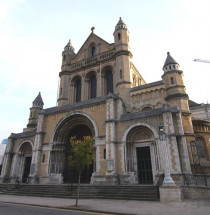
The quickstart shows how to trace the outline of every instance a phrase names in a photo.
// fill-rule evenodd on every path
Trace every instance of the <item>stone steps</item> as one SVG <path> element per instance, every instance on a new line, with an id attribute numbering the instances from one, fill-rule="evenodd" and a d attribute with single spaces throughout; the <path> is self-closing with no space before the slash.
<path id="1" fill-rule="evenodd" d="M 125 185 L 108 186 L 84 185 L 82 184 L 80 188 L 80 198 L 83 199 L 93 198 L 104 199 L 113 199 L 136 200 L 144 200 L 159 201 L 159 189 L 155 186 L 147 186 L 133 185 L 123 186 Z M 21 184 L 17 186 L 9 184 L 0 184 L 0 193 L 10 195 L 35 196 L 46 197 L 69 198 L 75 198 L 77 194 L 77 186 L 75 183 L 72 187 L 67 185 L 31 185 Z"/>

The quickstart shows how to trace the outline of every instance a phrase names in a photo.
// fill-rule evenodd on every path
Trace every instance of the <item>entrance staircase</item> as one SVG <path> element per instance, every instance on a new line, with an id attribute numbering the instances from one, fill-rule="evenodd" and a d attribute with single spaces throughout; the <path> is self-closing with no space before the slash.
<path id="1" fill-rule="evenodd" d="M 159 201 L 159 191 L 158 187 L 150 185 L 146 186 L 136 185 L 118 185 L 114 186 L 102 185 L 98 185 L 82 184 L 80 188 L 80 199 L 108 199 L 131 200 L 136 200 L 155 201 Z M 0 194 L 10 195 L 29 196 L 47 197 L 64 198 L 76 198 L 77 188 L 77 184 L 72 185 L 40 185 L 22 184 L 18 185 L 10 184 L 0 184 Z"/>

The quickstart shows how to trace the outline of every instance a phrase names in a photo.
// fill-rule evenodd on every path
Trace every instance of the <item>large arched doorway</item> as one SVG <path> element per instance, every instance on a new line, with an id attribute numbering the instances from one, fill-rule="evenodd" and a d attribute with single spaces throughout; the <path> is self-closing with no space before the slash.
<path id="1" fill-rule="evenodd" d="M 71 150 L 70 139 L 72 137 L 76 137 L 76 139 L 82 140 L 84 136 L 90 136 L 94 139 L 95 133 L 94 128 L 90 120 L 86 117 L 80 114 L 77 114 L 70 116 L 61 122 L 58 126 L 55 133 L 53 142 L 53 146 L 51 154 L 50 163 L 50 174 L 62 174 L 64 183 L 76 183 L 78 179 L 77 171 L 71 167 L 68 159 L 71 154 Z M 95 168 L 95 160 L 90 166 L 87 166 L 81 175 L 81 183 L 90 183 L 91 177 L 93 172 Z"/>
<path id="2" fill-rule="evenodd" d="M 28 178 L 30 173 L 31 162 L 32 158 L 32 147 L 30 143 L 28 142 L 26 142 L 22 144 L 18 152 L 18 159 L 16 163 L 16 169 L 15 167 L 16 174 L 19 179 L 22 183 L 24 183 L 28 182 Z"/>
<path id="3" fill-rule="evenodd" d="M 136 126 L 129 131 L 126 140 L 126 162 L 127 172 L 134 172 L 134 173 L 139 184 L 152 184 L 153 182 L 153 173 L 151 156 L 154 139 L 153 134 L 151 130 L 144 126 Z"/>

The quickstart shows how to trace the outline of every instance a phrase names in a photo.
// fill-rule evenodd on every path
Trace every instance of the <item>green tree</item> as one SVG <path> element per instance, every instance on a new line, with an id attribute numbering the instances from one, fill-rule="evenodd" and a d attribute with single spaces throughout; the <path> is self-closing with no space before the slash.
<path id="1" fill-rule="evenodd" d="M 78 206 L 79 195 L 80 191 L 80 178 L 81 174 L 85 168 L 85 167 L 89 167 L 92 163 L 94 158 L 93 143 L 93 139 L 89 136 L 85 136 L 84 135 L 83 140 L 77 140 L 76 137 L 71 137 L 70 141 L 72 152 L 71 150 L 71 154 L 69 157 L 69 164 L 71 167 L 75 169 L 78 175 L 77 198 L 76 196 L 76 206 Z"/>

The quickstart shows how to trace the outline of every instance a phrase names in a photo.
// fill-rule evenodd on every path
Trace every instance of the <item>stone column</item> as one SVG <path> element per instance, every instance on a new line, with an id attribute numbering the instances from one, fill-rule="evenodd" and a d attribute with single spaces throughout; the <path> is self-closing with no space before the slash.
<path id="1" fill-rule="evenodd" d="M 97 174 L 99 172 L 100 168 L 100 161 L 99 163 L 100 159 L 100 140 L 97 136 L 95 139 L 95 166 L 96 164 L 95 169 L 95 173 Z"/>
<path id="2" fill-rule="evenodd" d="M 11 182 L 14 183 L 15 183 L 18 176 L 19 175 L 16 175 L 17 170 L 17 166 L 18 158 L 19 154 L 18 153 L 14 153 L 13 156 L 11 167 L 10 176 L 11 174 Z"/>
<path id="3" fill-rule="evenodd" d="M 90 88 L 89 90 L 90 86 L 90 83 L 89 79 L 85 78 L 84 79 L 84 89 L 83 96 L 83 100 L 88 100 L 90 97 Z"/>
<path id="4" fill-rule="evenodd" d="M 81 101 L 84 101 L 85 99 L 85 93 L 86 95 L 85 88 L 85 77 L 83 73 L 81 81 Z"/>
<path id="5" fill-rule="evenodd" d="M 171 166 L 170 168 L 171 164 L 171 161 L 169 157 L 169 155 L 167 143 L 165 138 L 163 139 L 162 139 L 161 143 L 163 150 L 165 163 L 164 174 L 165 174 L 163 184 L 174 184 L 174 182 L 172 178 L 171 177 L 171 170 L 170 172 Z"/>
<path id="6" fill-rule="evenodd" d="M 101 64 L 100 62 L 98 70 L 98 74 L 96 75 L 97 81 L 97 92 L 96 96 L 98 97 L 102 96 L 102 79 L 101 74 L 102 76 L 101 71 Z"/>
<path id="7" fill-rule="evenodd" d="M 2 168 L 0 181 L 3 182 L 9 182 L 9 179 L 11 167 L 13 154 L 14 138 L 10 137 L 9 136 L 8 144 L 6 148 L 6 149 L 4 157 L 3 164 Z"/>
<path id="8" fill-rule="evenodd" d="M 186 138 L 184 135 L 183 125 L 181 116 L 181 112 L 180 112 L 176 114 L 177 121 L 180 137 L 180 144 L 179 142 L 180 148 L 180 156 L 182 168 L 183 173 L 192 174 L 191 171 L 191 167 L 189 157 Z"/>
<path id="9" fill-rule="evenodd" d="M 37 180 L 38 174 L 38 170 L 40 157 L 41 151 L 41 146 L 44 133 L 43 131 L 44 119 L 44 113 L 41 112 L 39 116 L 37 128 L 37 132 L 35 138 L 34 146 L 33 147 L 32 162 L 30 172 L 30 176 L 28 177 L 32 178 L 31 181 L 31 183 L 37 183 L 36 178 Z"/>
<path id="10" fill-rule="evenodd" d="M 74 94 L 75 96 L 74 84 L 71 83 L 69 89 L 70 87 L 69 98 L 69 103 L 72 104 L 74 103 Z"/>
<path id="11" fill-rule="evenodd" d="M 165 140 L 166 142 L 166 149 L 168 152 L 168 161 L 170 172 L 171 173 L 177 174 L 181 174 L 181 167 L 179 158 L 179 154 L 176 137 L 173 121 L 172 114 L 170 111 L 166 111 L 168 112 L 163 113 L 163 117 L 165 130 L 166 136 Z M 164 146 L 164 142 L 163 140 L 163 144 Z"/>
<path id="12" fill-rule="evenodd" d="M 169 109 L 168 111 L 166 106 L 166 112 L 163 113 L 163 117 L 165 130 L 165 138 L 164 136 L 160 138 L 165 160 L 165 167 L 164 171 L 165 175 L 164 179 L 163 184 L 160 188 L 160 198 L 161 202 L 178 202 L 182 201 L 183 197 L 182 187 L 176 186 L 176 185 L 171 177 L 171 171 L 175 172 L 180 173 L 181 169 L 180 166 L 179 157 L 176 139 L 175 133 L 172 116 L 172 115 Z"/>
<path id="13" fill-rule="evenodd" d="M 111 184 L 115 184 L 119 182 L 117 182 L 116 165 L 116 148 L 115 125 L 115 107 L 114 102 L 115 102 L 112 94 L 109 94 L 109 97 L 107 98 L 106 105 L 106 156 L 107 170 L 106 172 L 107 178 Z"/>

